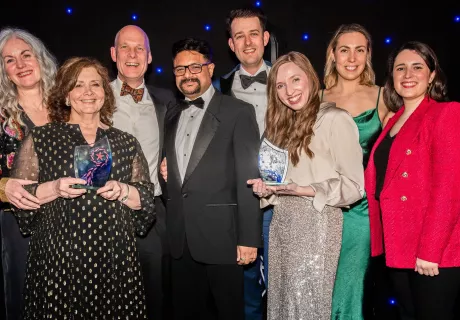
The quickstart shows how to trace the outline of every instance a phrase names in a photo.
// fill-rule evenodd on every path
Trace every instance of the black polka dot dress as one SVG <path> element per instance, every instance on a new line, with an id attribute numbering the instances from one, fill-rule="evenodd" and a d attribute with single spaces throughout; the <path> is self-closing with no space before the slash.
<path id="1" fill-rule="evenodd" d="M 24 293 L 23 319 L 146 319 L 146 307 L 140 266 L 135 244 L 135 234 L 144 235 L 153 223 L 155 217 L 154 198 L 154 186 L 150 183 L 148 166 L 139 144 L 133 136 L 114 128 L 97 130 L 97 140 L 106 136 L 111 144 L 113 162 L 109 180 L 117 180 L 136 188 L 140 194 L 142 209 L 133 210 L 118 201 L 107 201 L 90 189 L 86 194 L 74 199 L 59 198 L 41 206 L 40 210 L 30 211 L 13 210 L 22 233 L 31 235 Z M 78 125 L 62 123 L 54 123 L 34 128 L 24 141 L 16 157 L 11 177 L 36 180 L 42 183 L 63 177 L 74 177 L 73 156 L 75 146 L 87 144 Z M 38 185 L 27 186 L 29 191 L 34 193 Z"/>

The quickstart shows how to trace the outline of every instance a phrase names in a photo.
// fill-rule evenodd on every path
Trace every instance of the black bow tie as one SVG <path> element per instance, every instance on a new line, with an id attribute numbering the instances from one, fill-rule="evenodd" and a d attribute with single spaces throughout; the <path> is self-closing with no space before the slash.
<path id="1" fill-rule="evenodd" d="M 247 89 L 252 83 L 257 82 L 261 83 L 262 84 L 266 84 L 267 82 L 267 72 L 265 71 L 263 71 L 254 76 L 240 75 L 241 82 L 243 89 Z"/>
<path id="2" fill-rule="evenodd" d="M 180 103 L 181 106 L 184 111 L 186 109 L 193 105 L 198 108 L 204 109 L 204 100 L 200 97 L 194 100 L 182 100 Z"/>

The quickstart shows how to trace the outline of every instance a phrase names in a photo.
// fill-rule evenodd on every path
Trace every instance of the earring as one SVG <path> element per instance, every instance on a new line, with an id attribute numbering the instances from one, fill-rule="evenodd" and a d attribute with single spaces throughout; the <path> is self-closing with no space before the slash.
<path id="1" fill-rule="evenodd" d="M 66 98 L 65 104 L 66 106 L 70 106 L 70 102 L 68 98 Z"/>

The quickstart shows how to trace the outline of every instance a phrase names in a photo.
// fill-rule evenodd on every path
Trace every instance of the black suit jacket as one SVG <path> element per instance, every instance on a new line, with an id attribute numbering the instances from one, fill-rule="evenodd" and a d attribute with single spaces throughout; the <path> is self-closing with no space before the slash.
<path id="1" fill-rule="evenodd" d="M 175 258 L 181 258 L 186 235 L 189 249 L 193 258 L 197 261 L 209 264 L 236 264 L 237 245 L 253 247 L 263 246 L 262 235 L 262 214 L 259 208 L 259 201 L 253 194 L 252 190 L 247 184 L 247 180 L 259 176 L 257 163 L 259 142 L 259 134 L 254 109 L 251 105 L 232 97 L 224 95 L 216 91 L 204 115 L 193 149 L 183 182 L 180 177 L 175 150 L 176 131 L 181 112 L 179 105 L 169 108 L 165 118 L 165 141 L 164 150 L 168 163 L 168 176 L 167 187 L 168 191 L 166 225 L 171 254 Z"/>
<path id="2" fill-rule="evenodd" d="M 176 100 L 173 94 L 170 90 L 165 89 L 146 85 L 146 87 L 151 98 L 154 103 L 155 107 L 156 114 L 158 122 L 160 142 L 159 141 L 160 151 L 163 149 L 164 137 L 164 120 L 166 113 L 167 107 L 172 104 L 176 104 Z M 159 165 L 161 162 L 161 155 L 159 158 Z"/>
<path id="3" fill-rule="evenodd" d="M 159 150 L 160 154 L 158 158 L 158 169 L 159 169 L 161 162 L 163 157 L 161 153 L 163 149 L 164 139 L 164 119 L 166 114 L 167 108 L 171 105 L 175 105 L 177 101 L 173 93 L 169 90 L 157 87 L 146 85 L 149 94 L 153 102 L 154 102 L 159 131 Z M 162 190 L 166 190 L 165 182 L 162 177 L 158 170 L 158 179 Z M 165 204 L 167 195 L 162 195 L 162 200 Z"/>

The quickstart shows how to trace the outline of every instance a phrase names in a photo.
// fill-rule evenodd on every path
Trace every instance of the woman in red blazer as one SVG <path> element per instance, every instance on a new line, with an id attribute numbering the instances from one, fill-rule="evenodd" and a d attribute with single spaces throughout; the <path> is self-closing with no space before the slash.
<path id="1" fill-rule="evenodd" d="M 435 54 L 428 45 L 418 42 L 408 42 L 391 55 L 388 64 L 388 78 L 385 85 L 384 97 L 386 105 L 396 113 L 387 124 L 373 148 L 365 175 L 365 187 L 369 202 L 371 237 L 371 250 L 373 257 L 384 254 L 389 268 L 403 319 L 444 320 L 454 319 L 455 304 L 460 292 L 460 103 L 447 101 L 445 79 Z"/>

